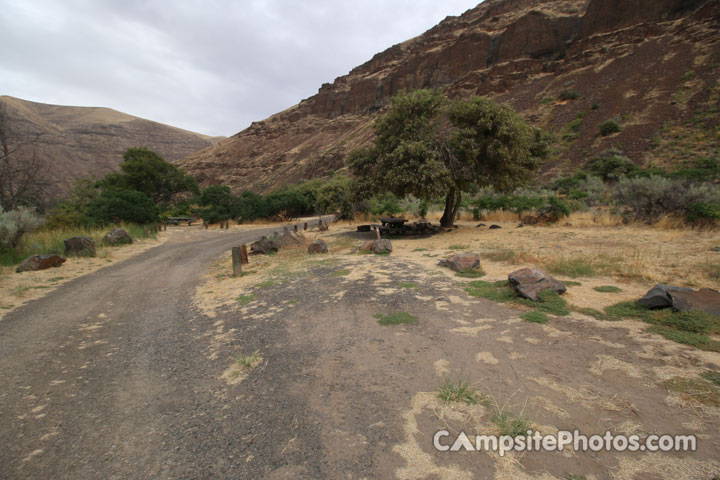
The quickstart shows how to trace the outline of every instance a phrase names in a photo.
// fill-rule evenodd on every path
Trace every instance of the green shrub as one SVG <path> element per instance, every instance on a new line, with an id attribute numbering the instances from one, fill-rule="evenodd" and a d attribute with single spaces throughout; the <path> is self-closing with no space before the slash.
<path id="1" fill-rule="evenodd" d="M 593 288 L 595 291 L 603 293 L 615 293 L 620 292 L 623 290 L 622 289 L 616 286 L 598 286 Z"/>
<path id="2" fill-rule="evenodd" d="M 470 405 L 477 405 L 475 404 L 487 405 L 489 402 L 486 396 L 478 393 L 469 386 L 468 382 L 461 379 L 454 381 L 449 377 L 446 377 L 444 385 L 438 389 L 437 396 L 440 400 L 447 403 L 452 402 L 461 402 Z"/>
<path id="3" fill-rule="evenodd" d="M 38 229 L 42 223 L 42 219 L 35 213 L 33 209 L 26 207 L 20 207 L 16 210 L 4 211 L 0 207 L 0 249 L 14 249 L 19 243 L 24 234 L 30 233 Z"/>
<path id="4" fill-rule="evenodd" d="M 98 198 L 90 202 L 87 207 L 85 214 L 89 221 L 94 224 L 110 224 L 117 223 L 122 221 L 140 224 L 147 224 L 159 221 L 156 205 L 146 194 L 133 190 L 110 189 L 102 191 Z"/>
<path id="5" fill-rule="evenodd" d="M 593 103 L 591 107 L 592 110 L 596 110 L 599 109 L 599 104 L 597 103 Z"/>
<path id="6" fill-rule="evenodd" d="M 571 100 L 575 100 L 579 98 L 580 96 L 578 92 L 574 90 L 570 90 L 566 89 L 561 91 L 558 96 L 558 100 L 563 101 Z"/>
<path id="7" fill-rule="evenodd" d="M 614 181 L 636 170 L 637 166 L 630 159 L 626 157 L 620 149 L 616 148 L 610 148 L 600 153 L 591 159 L 584 167 L 588 172 L 601 178 L 605 181 Z"/>
<path id="8" fill-rule="evenodd" d="M 491 419 L 498 429 L 498 434 L 502 436 L 509 436 L 514 437 L 527 435 L 527 432 L 532 428 L 532 423 L 529 419 L 522 415 L 515 415 L 509 412 L 499 411 Z"/>
<path id="9" fill-rule="evenodd" d="M 599 125 L 599 129 L 602 136 L 606 136 L 622 131 L 622 127 L 620 123 L 615 119 L 610 119 L 605 121 Z"/>

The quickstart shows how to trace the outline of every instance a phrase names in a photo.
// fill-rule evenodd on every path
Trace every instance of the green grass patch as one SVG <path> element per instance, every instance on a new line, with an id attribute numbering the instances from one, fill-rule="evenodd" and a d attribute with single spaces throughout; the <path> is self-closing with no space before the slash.
<path id="1" fill-rule="evenodd" d="M 596 309 L 587 307 L 573 307 L 573 310 L 577 312 L 597 319 L 602 320 L 606 319 L 606 314 Z"/>
<path id="2" fill-rule="evenodd" d="M 379 323 L 382 325 L 390 325 L 409 324 L 417 322 L 417 317 L 407 312 L 397 312 L 388 315 L 376 314 L 373 318 L 377 318 Z"/>
<path id="3" fill-rule="evenodd" d="M 286 300 L 286 303 L 290 305 L 292 305 L 296 304 L 300 302 L 300 299 L 289 299 L 291 300 Z"/>
<path id="4" fill-rule="evenodd" d="M 488 282 L 479 280 L 470 282 L 465 289 L 468 294 L 472 296 L 484 298 L 501 303 L 510 302 L 521 305 L 532 307 L 543 312 L 558 316 L 568 315 L 567 303 L 555 291 L 543 291 L 538 296 L 539 300 L 537 302 L 527 299 L 517 297 L 515 292 L 510 285 L 508 281 Z"/>
<path id="5" fill-rule="evenodd" d="M 256 286 L 259 288 L 266 288 L 274 286 L 276 284 L 275 280 L 270 279 L 259 283 Z"/>
<path id="6" fill-rule="evenodd" d="M 661 335 L 669 340 L 679 343 L 695 347 L 702 350 L 716 352 L 720 352 L 720 342 L 711 339 L 705 334 L 692 333 L 680 331 L 672 328 L 659 325 L 651 326 L 647 331 L 649 332 L 656 333 Z"/>
<path id="7" fill-rule="evenodd" d="M 497 427 L 499 436 L 505 435 L 513 437 L 523 436 L 527 434 L 527 431 L 531 429 L 532 423 L 528 418 L 522 415 L 517 415 L 504 411 L 499 411 L 492 417 L 492 421 Z"/>
<path id="8" fill-rule="evenodd" d="M 572 278 L 585 277 L 590 277 L 595 276 L 597 272 L 590 261 L 586 259 L 558 259 L 548 264 L 547 268 L 550 273 L 565 276 Z"/>
<path id="9" fill-rule="evenodd" d="M 544 97 L 540 102 L 540 103 L 545 105 L 550 104 L 555 102 L 555 99 L 550 97 Z"/>
<path id="10" fill-rule="evenodd" d="M 634 301 L 625 301 L 604 308 L 606 316 L 608 320 L 620 320 L 624 318 L 634 318 L 650 322 L 652 319 L 650 310 L 638 304 Z"/>
<path id="11" fill-rule="evenodd" d="M 603 293 L 615 293 L 620 292 L 623 290 L 621 288 L 614 286 L 598 286 L 593 288 L 593 290 Z"/>
<path id="12" fill-rule="evenodd" d="M 516 251 L 509 249 L 500 249 L 491 251 L 487 252 L 484 252 L 480 254 L 481 257 L 495 262 L 514 263 L 518 256 L 518 254 Z"/>
<path id="13" fill-rule="evenodd" d="M 448 248 L 451 250 L 464 250 L 469 248 L 469 246 L 468 245 L 464 245 L 456 244 L 454 245 L 450 245 Z"/>
<path id="14" fill-rule="evenodd" d="M 548 318 L 546 313 L 536 310 L 532 310 L 534 311 L 527 312 L 519 316 L 523 319 L 529 322 L 543 324 L 548 322 Z"/>
<path id="15" fill-rule="evenodd" d="M 461 402 L 470 405 L 475 405 L 479 404 L 485 406 L 489 404 L 489 399 L 484 395 L 479 393 L 470 387 L 469 383 L 461 379 L 454 381 L 449 377 L 446 377 L 445 382 L 437 391 L 437 397 L 442 401 L 447 403 L 452 402 Z"/>
<path id="16" fill-rule="evenodd" d="M 351 273 L 350 270 L 344 269 L 343 270 L 339 270 L 331 272 L 329 275 L 332 276 L 336 277 L 337 276 L 345 276 Z"/>
<path id="17" fill-rule="evenodd" d="M 388 256 L 392 253 L 391 252 L 387 250 L 384 250 L 374 253 L 374 255 L 379 256 Z"/>
<path id="18" fill-rule="evenodd" d="M 253 301 L 257 299 L 257 296 L 253 294 L 249 295 L 243 295 L 236 297 L 236 301 L 242 306 L 246 305 Z"/>
<path id="19" fill-rule="evenodd" d="M 66 277 L 52 277 L 47 280 L 47 281 L 51 283 L 57 282 L 64 279 Z"/>
<path id="20" fill-rule="evenodd" d="M 712 406 L 720 407 L 720 387 L 703 378 L 679 377 L 675 377 L 660 383 L 666 388 L 671 391 L 679 393 L 685 399 Z"/>
<path id="21" fill-rule="evenodd" d="M 416 248 L 411 251 L 416 252 L 424 252 L 429 250 L 426 248 Z"/>
<path id="22" fill-rule="evenodd" d="M 258 351 L 253 352 L 255 353 L 249 355 L 245 355 L 241 353 L 236 357 L 236 362 L 240 367 L 244 369 L 248 369 L 253 368 L 258 365 L 263 361 L 263 357 L 259 353 Z"/>
<path id="23" fill-rule="evenodd" d="M 406 282 L 401 282 L 396 285 L 400 288 L 416 288 L 420 285 L 418 283 L 410 281 Z"/>
<path id="24" fill-rule="evenodd" d="M 582 286 L 582 283 L 577 281 L 567 280 L 569 281 L 563 281 L 563 282 L 567 287 L 576 286 Z"/>
<path id="25" fill-rule="evenodd" d="M 481 269 L 466 268 L 457 272 L 456 275 L 457 277 L 470 278 L 479 278 L 487 274 Z"/>
<path id="26" fill-rule="evenodd" d="M 707 370 L 701 374 L 701 377 L 709 381 L 715 385 L 716 386 L 720 387 L 720 372 L 712 370 Z"/>
<path id="27" fill-rule="evenodd" d="M 465 289 L 468 294 L 472 296 L 479 297 L 502 303 L 514 300 L 516 297 L 515 293 L 509 285 L 508 281 L 490 282 L 478 280 L 469 283 L 467 288 Z"/>

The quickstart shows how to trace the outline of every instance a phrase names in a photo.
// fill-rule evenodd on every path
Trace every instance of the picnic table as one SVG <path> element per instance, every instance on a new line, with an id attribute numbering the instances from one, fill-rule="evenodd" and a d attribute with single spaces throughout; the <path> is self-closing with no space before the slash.
<path id="1" fill-rule="evenodd" d="M 399 218 L 393 217 L 380 217 L 379 219 L 384 227 L 395 228 L 402 228 L 407 221 L 408 220 L 403 218 L 397 217 Z"/>

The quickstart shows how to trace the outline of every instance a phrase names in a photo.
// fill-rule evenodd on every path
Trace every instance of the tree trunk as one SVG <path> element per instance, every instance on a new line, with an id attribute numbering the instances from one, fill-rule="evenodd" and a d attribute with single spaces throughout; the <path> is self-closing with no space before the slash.
<path id="1" fill-rule="evenodd" d="M 455 200 L 455 190 L 453 187 L 448 193 L 446 197 L 445 206 L 444 212 L 440 220 L 440 225 L 443 227 L 449 228 L 453 226 L 454 222 L 454 214 L 455 208 L 454 204 Z"/>

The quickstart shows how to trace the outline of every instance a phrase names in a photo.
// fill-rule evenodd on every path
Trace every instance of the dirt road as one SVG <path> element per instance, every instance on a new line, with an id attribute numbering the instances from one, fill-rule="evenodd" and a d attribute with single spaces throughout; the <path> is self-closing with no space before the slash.
<path id="1" fill-rule="evenodd" d="M 227 408 L 222 386 L 218 383 L 214 365 L 206 360 L 204 343 L 196 339 L 203 328 L 191 303 L 196 284 L 212 260 L 231 246 L 249 242 L 275 230 L 234 233 L 206 231 L 173 240 L 133 258 L 68 283 L 52 293 L 21 308 L 0 323 L 0 478 L 75 478 L 231 478 L 246 458 L 241 453 L 248 444 L 237 424 L 247 413 Z"/>
<path id="2" fill-rule="evenodd" d="M 716 454 L 720 450 L 718 409 L 687 403 L 662 386 L 661 381 L 717 367 L 717 355 L 682 346 L 642 333 L 643 327 L 630 322 L 604 323 L 587 318 L 558 317 L 543 325 L 521 321 L 518 310 L 466 295 L 457 279 L 399 258 L 363 255 L 298 256 L 295 266 L 278 263 L 240 280 L 213 271 L 201 288 L 206 295 L 237 280 L 252 282 L 236 293 L 244 299 L 207 312 L 191 302 L 202 275 L 221 252 L 262 232 L 247 233 L 203 232 L 194 237 L 178 238 L 129 260 L 78 279 L 9 315 L 0 325 L 0 478 L 138 479 L 142 478 L 305 479 L 325 478 L 474 479 L 635 479 L 640 478 L 711 479 L 720 472 Z M 489 452 L 439 452 L 433 449 L 433 434 L 440 429 L 472 435 L 494 433 L 497 412 L 523 416 L 540 432 L 579 428 L 583 433 L 694 434 L 699 440 L 697 452 L 648 453 L 588 452 L 532 452 L 501 457 Z M 465 379 L 491 400 L 485 406 L 439 403 L 435 392 L 447 376 Z M 263 359 L 255 369 L 235 378 L 225 375 L 239 353 L 258 353 Z M 373 315 L 407 311 L 419 319 L 412 325 L 380 325 Z"/>

